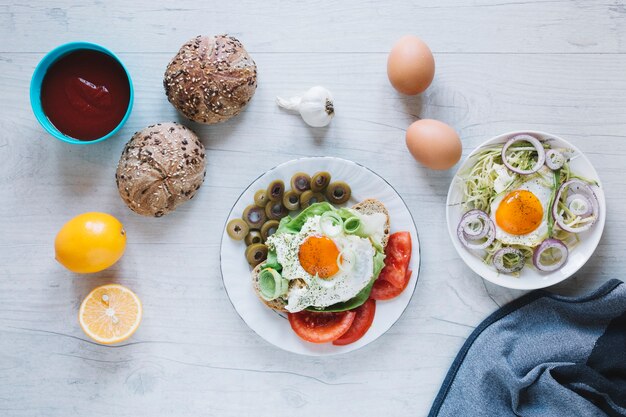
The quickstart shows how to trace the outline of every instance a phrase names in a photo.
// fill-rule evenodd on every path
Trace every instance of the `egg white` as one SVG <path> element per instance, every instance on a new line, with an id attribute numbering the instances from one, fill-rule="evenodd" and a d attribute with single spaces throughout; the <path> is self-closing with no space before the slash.
<path id="1" fill-rule="evenodd" d="M 534 247 L 540 244 L 548 235 L 548 217 L 550 214 L 550 201 L 552 190 L 550 185 L 554 180 L 554 173 L 545 166 L 534 175 L 529 176 L 528 180 L 516 187 L 502 192 L 493 200 L 490 209 L 490 216 L 496 227 L 496 239 L 505 244 L 516 244 Z M 500 204 L 506 195 L 517 190 L 525 190 L 529 191 L 535 195 L 541 204 L 543 209 L 543 217 L 539 226 L 530 233 L 522 235 L 512 235 L 501 229 L 496 222 L 495 214 Z"/>
<path id="2" fill-rule="evenodd" d="M 351 299 L 359 293 L 371 280 L 374 267 L 373 260 L 375 250 L 369 239 L 343 233 L 331 238 L 339 250 L 353 253 L 355 257 L 346 257 L 343 270 L 341 270 L 329 279 L 323 279 L 306 272 L 300 263 L 298 257 L 300 245 L 310 236 L 324 236 L 320 224 L 320 216 L 313 216 L 306 221 L 299 233 L 295 234 L 284 233 L 270 236 L 266 243 L 270 249 L 275 249 L 277 256 L 277 260 L 282 266 L 282 277 L 288 280 L 302 279 L 306 284 L 306 288 L 293 288 L 288 292 L 286 309 L 291 312 L 301 311 L 310 306 L 322 308 Z M 346 265 L 352 260 L 353 265 Z"/>

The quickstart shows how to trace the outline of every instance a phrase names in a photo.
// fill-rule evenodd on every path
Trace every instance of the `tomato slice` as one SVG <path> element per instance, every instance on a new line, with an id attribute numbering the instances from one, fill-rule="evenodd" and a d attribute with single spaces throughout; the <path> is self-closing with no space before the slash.
<path id="1" fill-rule="evenodd" d="M 401 265 L 397 265 L 390 263 L 384 267 L 379 276 L 376 282 L 383 281 L 387 282 L 394 287 L 398 288 L 402 288 L 403 284 L 404 284 L 407 266 Z"/>
<path id="2" fill-rule="evenodd" d="M 295 333 L 301 338 L 306 341 L 314 343 L 324 343 L 331 342 L 339 338 L 349 330 L 356 316 L 355 311 L 347 311 L 334 313 L 326 312 L 318 312 L 303 311 L 296 313 L 288 313 L 288 318 L 291 326 Z"/>
<path id="3" fill-rule="evenodd" d="M 348 331 L 339 338 L 333 341 L 333 345 L 345 345 L 353 343 L 358 340 L 368 331 L 372 324 L 375 315 L 376 303 L 374 299 L 369 299 L 363 304 L 354 310 L 353 310 L 356 314 L 354 321 Z"/>
<path id="4" fill-rule="evenodd" d="M 405 278 L 412 252 L 412 244 L 411 237 L 409 232 L 397 232 L 391 235 L 385 251 L 386 256 L 385 261 L 385 266 L 381 272 L 378 280 L 383 280 L 387 281 L 395 287 L 402 288 L 405 286 Z"/>
<path id="5" fill-rule="evenodd" d="M 395 263 L 403 263 L 408 264 L 410 260 L 412 249 L 412 242 L 410 233 L 407 231 L 402 231 L 391 234 L 385 251 Z"/>
<path id="6" fill-rule="evenodd" d="M 386 280 L 380 278 L 376 280 L 373 286 L 371 291 L 370 298 L 377 300 L 387 300 L 392 299 L 396 297 L 402 293 L 408 285 L 408 283 L 412 274 L 412 270 L 407 270 L 401 287 L 396 287 L 390 282 Z"/>

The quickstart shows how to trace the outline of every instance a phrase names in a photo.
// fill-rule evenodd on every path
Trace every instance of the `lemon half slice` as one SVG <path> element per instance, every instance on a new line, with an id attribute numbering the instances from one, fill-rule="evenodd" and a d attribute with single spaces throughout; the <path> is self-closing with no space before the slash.
<path id="1" fill-rule="evenodd" d="M 102 344 L 112 344 L 121 342 L 129 338 L 138 328 L 142 318 L 142 308 L 141 301 L 130 289 L 118 284 L 108 284 L 96 288 L 88 294 L 81 304 L 79 312 L 79 323 L 85 334 L 95 341 Z"/>

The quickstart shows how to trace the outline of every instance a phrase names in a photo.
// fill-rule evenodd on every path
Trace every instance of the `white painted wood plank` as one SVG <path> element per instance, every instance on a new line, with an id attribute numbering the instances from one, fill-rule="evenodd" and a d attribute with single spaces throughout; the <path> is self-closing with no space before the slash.
<path id="1" fill-rule="evenodd" d="M 128 10 L 113 2 L 69 4 L 53 11 L 43 2 L 0 6 L 0 91 L 4 102 L 0 114 L 0 307 L 0 414 L 9 416 L 126 415 L 341 415 L 425 415 L 454 355 L 472 329 L 493 310 L 522 293 L 488 284 L 469 271 L 456 255 L 445 230 L 444 202 L 452 172 L 433 172 L 420 168 L 405 150 L 402 132 L 416 116 L 439 118 L 460 131 L 466 154 L 484 140 L 503 131 L 525 128 L 541 129 L 566 137 L 587 153 L 605 183 L 609 216 L 604 238 L 592 260 L 573 278 L 554 289 L 563 293 L 581 293 L 611 278 L 622 278 L 626 223 L 626 167 L 626 55 L 620 54 L 626 30 L 618 6 L 593 2 L 505 2 L 498 6 L 449 0 L 432 4 L 387 6 L 366 2 L 342 3 L 329 15 L 322 8 L 276 3 L 262 9 L 247 2 L 231 6 L 237 13 L 188 10 L 206 3 L 175 6 L 184 10 L 165 10 L 164 2 L 144 2 Z M 310 155 L 334 155 L 361 162 L 387 178 L 406 200 L 416 220 L 422 244 L 422 267 L 416 293 L 406 313 L 386 335 L 363 350 L 335 358 L 305 358 L 278 351 L 250 331 L 234 312 L 223 290 L 218 267 L 219 238 L 227 212 L 243 188 L 263 171 L 292 158 Z M 245 113 L 222 125 L 207 127 L 189 123 L 209 149 L 207 181 L 194 200 L 163 219 L 148 219 L 132 214 L 118 197 L 113 176 L 122 146 L 134 131 L 154 122 L 179 119 L 162 92 L 161 78 L 166 64 L 184 39 L 217 24 L 216 32 L 236 27 L 259 65 L 259 89 Z M 136 93 L 135 111 L 120 135 L 98 146 L 74 147 L 53 140 L 37 125 L 28 104 L 28 81 L 41 53 L 59 43 L 85 36 L 120 51 L 134 78 Z M 128 250 L 122 261 L 109 270 L 86 278 L 69 274 L 54 262 L 52 243 L 57 230 L 71 215 L 90 210 L 108 211 L 122 220 L 129 233 Z M 77 306 L 91 288 L 113 280 L 131 286 L 141 296 L 147 314 L 138 333 L 123 347 L 107 348 L 86 341 L 76 321 Z M 401 98 L 388 85 L 385 73 L 386 48 L 393 39 L 416 26 L 430 35 L 439 70 L 433 85 L 422 98 Z M 294 93 L 315 84 L 326 85 L 336 96 L 337 116 L 327 130 L 308 129 L 297 116 L 282 112 L 273 103 L 275 95 Z M 511 24 L 525 11 L 538 17 L 522 28 Z M 567 42 L 574 33 L 593 40 L 594 45 L 582 46 Z M 415 19 L 412 13 L 419 9 L 425 19 Z M 179 23 L 166 27 L 167 18 Z"/>
<path id="2" fill-rule="evenodd" d="M 379 1 L 375 0 L 290 2 L 281 0 L 220 2 L 183 0 L 175 2 L 144 0 L 130 2 L 121 0 L 99 0 L 51 2 L 44 0 L 35 0 L 26 3 L 16 2 L 0 6 L 0 25 L 4 30 L 1 52 L 46 51 L 60 43 L 79 38 L 103 43 L 117 51 L 142 52 L 159 52 L 175 50 L 188 38 L 197 34 L 229 32 L 240 38 L 251 52 L 387 52 L 394 40 L 406 33 L 415 33 L 424 38 L 436 52 L 502 52 L 535 53 L 626 52 L 626 6 L 623 1 L 586 0 L 582 1 L 558 0 L 497 0 Z"/>

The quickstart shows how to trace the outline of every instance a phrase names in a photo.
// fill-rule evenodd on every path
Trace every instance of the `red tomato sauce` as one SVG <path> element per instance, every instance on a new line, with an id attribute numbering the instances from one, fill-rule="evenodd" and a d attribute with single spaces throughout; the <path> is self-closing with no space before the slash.
<path id="1" fill-rule="evenodd" d="M 124 117 L 130 103 L 130 87 L 128 77 L 124 69 L 117 60 L 107 54 L 97 51 L 84 49 L 69 53 L 51 65 L 43 79 L 41 91 L 41 99 L 43 110 L 52 124 L 62 133 L 73 138 L 86 141 L 97 139 L 109 133 L 117 127 Z"/>

